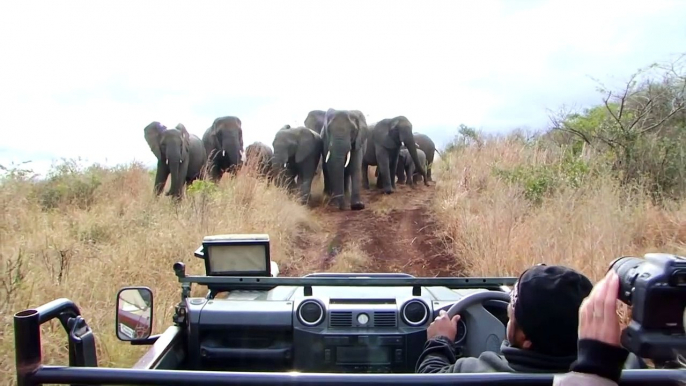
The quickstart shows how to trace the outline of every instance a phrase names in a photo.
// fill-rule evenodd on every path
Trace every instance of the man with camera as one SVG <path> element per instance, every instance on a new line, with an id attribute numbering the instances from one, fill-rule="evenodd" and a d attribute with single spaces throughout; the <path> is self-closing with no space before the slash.
<path id="1" fill-rule="evenodd" d="M 501 354 L 486 351 L 477 358 L 466 357 L 457 359 L 453 344 L 457 330 L 458 314 L 451 321 L 443 311 L 427 329 L 427 342 L 418 360 L 416 373 L 480 373 L 489 372 L 566 373 L 577 357 L 578 324 L 579 308 L 582 302 L 590 293 L 593 287 L 591 282 L 586 276 L 567 267 L 538 265 L 526 270 L 519 278 L 511 294 L 511 299 L 508 309 L 507 339 L 501 344 Z"/>
<path id="2" fill-rule="evenodd" d="M 635 257 L 622 257 L 613 261 L 606 276 L 596 284 L 588 298 L 584 300 L 579 312 L 579 328 L 578 359 L 571 367 L 571 373 L 554 377 L 554 386 L 613 386 L 618 384 L 626 361 L 630 353 L 653 360 L 657 368 L 682 367 L 686 366 L 680 353 L 686 346 L 686 260 L 679 256 L 651 252 L 643 259 Z M 632 307 L 632 320 L 623 335 L 616 310 L 617 300 Z M 682 381 L 686 383 L 686 372 Z"/>

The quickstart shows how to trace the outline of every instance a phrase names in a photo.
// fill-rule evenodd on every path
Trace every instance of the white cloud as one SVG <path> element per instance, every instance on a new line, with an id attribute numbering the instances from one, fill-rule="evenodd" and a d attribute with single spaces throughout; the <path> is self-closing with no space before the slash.
<path id="1" fill-rule="evenodd" d="M 309 110 L 333 108 L 361 109 L 372 121 L 401 114 L 413 121 L 416 131 L 428 132 L 440 142 L 451 137 L 459 123 L 494 129 L 524 125 L 539 126 L 546 122 L 546 110 L 567 103 L 588 103 L 597 97 L 589 75 L 604 79 L 611 75 L 625 77 L 639 67 L 684 50 L 686 5 L 682 0 L 641 2 L 633 1 L 498 1 L 460 2 L 452 0 L 427 2 L 346 0 L 342 1 L 178 2 L 134 1 L 13 2 L 6 4 L 0 18 L 0 124 L 3 140 L 0 150 L 0 163 L 19 162 L 29 157 L 44 160 L 37 168 L 44 171 L 46 158 L 79 157 L 112 164 L 138 159 L 150 164 L 155 161 L 142 136 L 143 126 L 156 119 L 171 128 L 180 122 L 199 137 L 218 115 L 237 115 L 243 120 L 245 145 L 257 140 L 271 144 L 274 132 L 284 124 L 301 125 Z"/>

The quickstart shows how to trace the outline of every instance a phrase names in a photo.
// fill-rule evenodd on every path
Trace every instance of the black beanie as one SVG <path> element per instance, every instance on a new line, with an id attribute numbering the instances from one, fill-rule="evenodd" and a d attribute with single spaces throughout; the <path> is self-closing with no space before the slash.
<path id="1" fill-rule="evenodd" d="M 593 285 L 587 277 L 573 269 L 561 266 L 550 266 L 540 265 L 531 268 L 523 273 L 520 277 L 513 292 L 513 306 L 516 323 L 523 332 L 532 345 L 531 349 L 542 354 L 554 356 L 565 356 L 576 355 L 578 336 L 579 310 L 581 303 L 591 292 Z"/>

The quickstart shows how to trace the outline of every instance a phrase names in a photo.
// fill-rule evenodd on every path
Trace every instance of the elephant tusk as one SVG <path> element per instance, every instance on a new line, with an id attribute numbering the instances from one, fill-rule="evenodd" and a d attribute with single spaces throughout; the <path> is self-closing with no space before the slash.
<path id="1" fill-rule="evenodd" d="M 284 163 L 283 166 L 285 169 L 287 167 L 287 163 Z"/>
<path id="2" fill-rule="evenodd" d="M 329 159 L 330 155 L 330 151 L 328 151 L 327 154 L 325 161 L 325 163 L 327 163 Z"/>
<path id="3" fill-rule="evenodd" d="M 222 153 L 222 157 L 226 156 L 225 155 L 225 150 L 223 150 Z"/>
<path id="4" fill-rule="evenodd" d="M 167 158 L 166 160 L 166 165 L 170 164 L 169 163 L 169 161 Z"/>
<path id="5" fill-rule="evenodd" d="M 351 154 L 350 152 L 347 152 L 345 166 L 343 167 L 347 167 L 349 163 Z"/>
<path id="6" fill-rule="evenodd" d="M 183 163 L 183 160 L 181 158 L 180 163 Z"/>

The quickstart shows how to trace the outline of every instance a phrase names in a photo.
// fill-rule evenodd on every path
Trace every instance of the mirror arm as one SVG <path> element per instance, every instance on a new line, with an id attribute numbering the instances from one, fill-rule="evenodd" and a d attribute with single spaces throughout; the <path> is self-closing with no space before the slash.
<path id="1" fill-rule="evenodd" d="M 161 335 L 162 334 L 158 334 L 154 335 L 151 335 L 151 336 L 147 338 L 142 340 L 138 340 L 130 341 L 130 344 L 134 346 L 145 345 L 150 345 L 155 343 Z"/>

